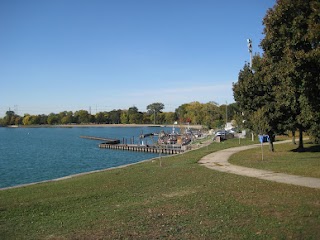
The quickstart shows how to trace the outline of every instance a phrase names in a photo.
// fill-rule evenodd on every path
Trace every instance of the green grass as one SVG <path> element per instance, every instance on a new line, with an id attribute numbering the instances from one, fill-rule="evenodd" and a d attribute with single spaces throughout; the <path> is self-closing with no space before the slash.
<path id="1" fill-rule="evenodd" d="M 214 143 L 207 147 L 184 154 L 162 159 L 162 168 L 157 160 L 143 163 L 120 169 L 87 175 L 63 181 L 40 184 L 21 188 L 0 191 L 0 239 L 291 239 L 320 239 L 320 190 L 281 184 L 214 171 L 196 163 L 200 158 L 211 152 L 234 146 L 239 146 L 238 140 L 234 139 L 221 143 Z M 250 144 L 250 141 L 242 140 L 240 144 Z"/>
<path id="2" fill-rule="evenodd" d="M 268 144 L 264 144 L 263 155 L 264 153 L 264 159 L 262 162 L 262 152 L 260 147 L 258 148 L 241 152 L 234 155 L 229 159 L 229 162 L 234 164 L 253 168 L 262 169 L 291 174 L 312 177 L 320 178 L 320 145 L 315 145 L 308 142 L 304 144 L 305 148 L 305 152 L 296 152 L 297 146 L 292 144 L 285 144 L 275 145 L 275 152 L 270 152 L 268 149 Z"/>

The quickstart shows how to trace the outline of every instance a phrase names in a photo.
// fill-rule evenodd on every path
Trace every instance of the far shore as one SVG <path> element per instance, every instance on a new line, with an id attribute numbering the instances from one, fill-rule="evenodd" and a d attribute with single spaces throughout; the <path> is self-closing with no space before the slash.
<path id="1" fill-rule="evenodd" d="M 82 127 L 86 128 L 91 127 L 171 127 L 173 126 L 178 127 L 182 127 L 186 128 L 188 127 L 194 129 L 201 129 L 203 128 L 202 125 L 171 125 L 163 124 L 165 125 L 143 124 L 69 124 L 53 125 L 49 125 L 45 124 L 47 125 L 18 125 L 6 126 L 9 128 L 65 128 Z"/>

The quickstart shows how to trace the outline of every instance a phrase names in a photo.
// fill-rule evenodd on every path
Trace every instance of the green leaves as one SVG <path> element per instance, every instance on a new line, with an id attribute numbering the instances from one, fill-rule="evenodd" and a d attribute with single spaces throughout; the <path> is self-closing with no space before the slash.
<path id="1" fill-rule="evenodd" d="M 264 117 L 265 124 L 274 131 L 294 130 L 298 128 L 301 130 L 313 129 L 312 133 L 320 137 L 320 132 L 316 126 L 320 126 L 320 119 L 319 115 L 320 105 L 320 79 L 319 75 L 320 69 L 320 51 L 319 47 L 320 39 L 320 5 L 319 1 L 313 0 L 298 0 L 294 1 L 288 0 L 279 0 L 275 6 L 268 11 L 263 21 L 265 28 L 264 30 L 265 36 L 260 45 L 264 51 L 262 57 L 255 55 L 252 72 L 247 64 L 240 72 L 238 82 L 233 87 L 235 99 L 238 103 L 242 110 L 246 112 L 248 119 L 252 124 L 251 128 L 261 129 L 263 124 L 258 127 L 256 122 L 258 117 Z"/>

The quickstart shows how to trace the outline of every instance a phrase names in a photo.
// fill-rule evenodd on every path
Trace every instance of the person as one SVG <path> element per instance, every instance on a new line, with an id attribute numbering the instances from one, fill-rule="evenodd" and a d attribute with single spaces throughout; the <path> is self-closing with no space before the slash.
<path id="1" fill-rule="evenodd" d="M 270 151 L 274 152 L 274 147 L 273 143 L 275 140 L 275 133 L 274 135 L 273 131 L 269 131 L 268 134 L 269 149 Z"/>

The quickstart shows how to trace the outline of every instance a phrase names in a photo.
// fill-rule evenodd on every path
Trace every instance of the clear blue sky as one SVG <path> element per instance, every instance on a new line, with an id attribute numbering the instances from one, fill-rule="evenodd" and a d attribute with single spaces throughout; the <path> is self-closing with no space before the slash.
<path id="1" fill-rule="evenodd" d="M 0 0 L 0 117 L 9 109 L 16 110 L 20 116 L 26 113 L 34 114 L 67 111 L 88 110 L 91 106 L 91 113 L 116 109 L 127 109 L 134 105 L 141 111 L 145 111 L 147 105 L 157 101 L 165 104 L 165 111 L 173 111 L 182 104 L 197 101 L 204 103 L 212 101 L 222 104 L 233 102 L 232 83 L 237 81 L 239 71 L 249 59 L 246 38 L 253 39 L 253 52 L 262 52 L 258 45 L 263 37 L 262 20 L 267 10 L 275 4 L 275 0 L 223 0 L 46 0 Z"/>

